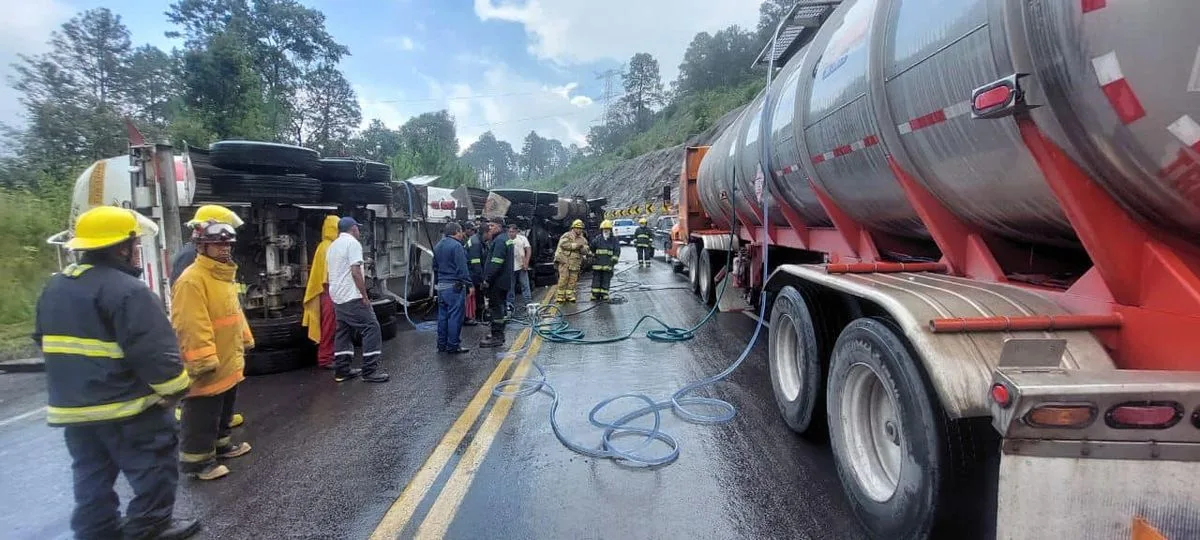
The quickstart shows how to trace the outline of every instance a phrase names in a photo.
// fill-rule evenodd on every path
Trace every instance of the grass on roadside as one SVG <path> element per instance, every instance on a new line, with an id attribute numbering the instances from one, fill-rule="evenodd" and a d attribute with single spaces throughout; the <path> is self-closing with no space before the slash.
<path id="1" fill-rule="evenodd" d="M 32 320 L 9 324 L 0 324 L 0 361 L 35 357 L 40 354 L 30 337 L 33 327 Z"/>
<path id="2" fill-rule="evenodd" d="M 4 291 L 0 296 L 0 359 L 24 358 L 37 353 L 29 337 L 36 301 L 46 281 L 57 268 L 57 256 L 54 247 L 45 243 L 46 238 L 62 230 L 67 222 L 69 205 L 68 192 L 65 187 L 49 188 L 39 193 L 13 189 L 0 189 L 0 287 Z"/>

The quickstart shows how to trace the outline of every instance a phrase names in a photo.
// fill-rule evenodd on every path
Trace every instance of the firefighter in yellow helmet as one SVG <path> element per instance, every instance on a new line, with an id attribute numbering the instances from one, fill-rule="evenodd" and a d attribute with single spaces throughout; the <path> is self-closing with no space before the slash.
<path id="1" fill-rule="evenodd" d="M 131 210 L 105 205 L 80 214 L 67 248 L 81 253 L 81 263 L 68 267 L 48 281 L 37 304 L 33 339 L 43 349 L 48 395 L 47 420 L 51 426 L 63 427 L 66 445 L 72 459 L 75 506 L 69 523 L 78 538 L 186 538 L 198 532 L 199 522 L 172 518 L 179 475 L 175 456 L 178 449 L 178 426 L 170 411 L 187 390 L 191 381 L 181 361 L 176 336 L 159 299 L 141 279 L 136 257 L 140 237 L 158 234 L 154 223 Z M 134 493 L 122 522 L 113 485 L 118 474 L 123 472 Z"/>
<path id="2" fill-rule="evenodd" d="M 187 231 L 192 231 L 197 224 L 211 221 L 230 225 L 236 229 L 241 227 L 244 223 L 238 214 L 225 206 L 211 204 L 198 207 L 192 219 L 185 224 Z M 197 250 L 190 236 L 172 260 L 169 283 L 173 287 L 180 276 L 186 268 L 193 264 L 197 256 Z M 239 413 L 235 413 L 230 421 L 230 427 L 238 427 L 244 423 L 244 416 Z M 181 409 L 177 408 L 175 412 L 177 420 L 181 419 Z"/>
<path id="3" fill-rule="evenodd" d="M 584 234 L 584 223 L 577 219 L 572 224 L 570 230 L 562 235 L 558 243 L 554 259 L 558 275 L 558 284 L 555 298 L 555 302 L 576 302 L 575 290 L 584 259 L 591 254 L 588 240 Z"/>
<path id="4" fill-rule="evenodd" d="M 595 256 L 592 265 L 592 287 L 591 294 L 593 302 L 603 302 L 609 300 L 609 295 L 614 269 L 619 259 L 620 251 L 619 241 L 613 233 L 613 225 L 611 221 L 606 219 L 600 225 L 601 233 L 591 240 L 591 249 Z"/>
<path id="5" fill-rule="evenodd" d="M 639 225 L 634 234 L 634 245 L 637 251 L 638 262 L 640 267 L 649 267 L 653 258 L 652 235 L 652 231 L 647 225 L 647 218 L 640 218 L 638 221 Z"/>
<path id="6" fill-rule="evenodd" d="M 194 226 L 193 241 L 200 253 L 195 262 L 183 272 L 172 293 L 171 320 L 179 338 L 180 350 L 193 383 L 183 403 L 181 452 L 182 472 L 202 480 L 211 480 L 228 474 L 228 468 L 216 460 L 238 457 L 250 451 L 249 443 L 232 443 L 229 425 L 236 397 L 237 386 L 244 378 L 244 352 L 254 346 L 254 340 L 240 305 L 235 277 L 237 268 L 232 259 L 232 247 L 237 238 L 233 225 L 209 220 Z"/>

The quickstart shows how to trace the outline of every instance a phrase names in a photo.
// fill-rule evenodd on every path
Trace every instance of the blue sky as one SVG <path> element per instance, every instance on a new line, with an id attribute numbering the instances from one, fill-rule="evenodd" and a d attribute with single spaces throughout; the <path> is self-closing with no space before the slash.
<path id="1" fill-rule="evenodd" d="M 694 0 L 356 0 L 300 0 L 325 13 L 327 30 L 352 51 L 340 66 L 358 94 L 365 122 L 377 117 L 393 128 L 417 113 L 447 108 L 456 117 L 463 148 L 489 129 L 519 149 L 521 140 L 530 131 L 583 145 L 587 129 L 600 117 L 603 86 L 596 73 L 619 66 L 636 52 L 649 52 L 659 59 L 665 83 L 673 79 L 687 44 L 698 31 L 715 31 L 731 24 L 755 25 L 759 0 L 707 0 L 703 8 Z M 80 10 L 104 6 L 121 15 L 132 32 L 135 44 L 151 43 L 167 49 L 176 44 L 162 35 L 169 27 L 164 14 L 170 2 L 157 3 L 154 9 L 133 0 L 46 0 L 16 4 L 13 0 L 0 24 L 0 72 L 7 76 L 16 54 L 42 52 L 51 31 Z M 6 87 L 0 91 L 0 122 L 20 123 L 20 109 L 14 92 Z"/>

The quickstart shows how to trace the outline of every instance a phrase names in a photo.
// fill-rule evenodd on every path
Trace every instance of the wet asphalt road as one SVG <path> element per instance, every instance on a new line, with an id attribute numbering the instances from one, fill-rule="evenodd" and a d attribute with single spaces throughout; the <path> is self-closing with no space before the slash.
<path id="1" fill-rule="evenodd" d="M 739 409 L 734 421 L 721 425 L 695 425 L 664 412 L 662 429 L 679 441 L 682 453 L 676 463 L 651 470 L 637 470 L 570 452 L 556 441 L 547 422 L 552 399 L 542 393 L 513 400 L 490 398 L 490 383 L 509 376 L 496 367 L 529 370 L 527 359 L 535 357 L 560 395 L 558 420 L 566 435 L 583 446 L 597 446 L 601 432 L 587 423 L 587 412 L 601 399 L 633 391 L 661 401 L 685 383 L 722 371 L 744 348 L 756 323 L 744 314 L 720 314 L 691 341 L 672 344 L 650 342 L 641 330 L 630 340 L 610 345 L 574 346 L 531 340 L 515 350 L 474 348 L 483 328 L 465 328 L 464 344 L 474 350 L 464 357 L 437 357 L 432 332 L 408 329 L 386 344 L 383 364 L 393 377 L 389 384 L 334 383 L 329 372 L 314 369 L 248 379 L 239 389 L 239 407 L 248 420 L 233 435 L 254 445 L 252 453 L 228 462 L 233 473 L 212 483 L 181 480 L 176 514 L 201 517 L 205 528 L 200 538 L 387 538 L 391 537 L 504 538 L 859 538 L 863 536 L 841 492 L 828 446 L 803 441 L 788 430 L 774 406 L 766 363 L 765 333 L 744 364 L 726 381 L 698 394 L 728 400 Z M 5 539 L 68 538 L 72 499 L 69 463 L 60 432 L 44 425 L 44 383 L 40 374 L 0 374 L 0 522 L 6 525 Z M 592 338 L 625 331 L 647 312 L 683 328 L 696 323 L 707 311 L 687 290 L 626 291 L 624 304 L 602 306 L 569 319 Z M 687 285 L 659 259 L 651 269 L 630 269 L 620 276 L 657 288 Z M 519 327 L 509 325 L 509 345 L 520 342 Z M 613 405 L 614 415 L 637 407 L 632 402 Z M 123 502 L 130 494 L 122 480 L 118 483 Z M 634 260 L 633 250 L 626 248 L 622 260 Z M 591 288 L 586 274 L 579 287 Z"/>

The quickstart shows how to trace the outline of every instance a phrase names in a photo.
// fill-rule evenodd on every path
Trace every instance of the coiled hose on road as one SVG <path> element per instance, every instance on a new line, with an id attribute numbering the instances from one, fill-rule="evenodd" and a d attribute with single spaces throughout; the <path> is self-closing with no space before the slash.
<path id="1" fill-rule="evenodd" d="M 610 459 L 629 466 L 650 467 L 668 465 L 680 456 L 680 444 L 673 436 L 661 430 L 662 416 L 661 411 L 669 409 L 677 416 L 690 423 L 712 425 L 730 422 L 736 415 L 736 408 L 729 402 L 715 398 L 688 396 L 693 392 L 721 381 L 734 372 L 745 360 L 757 342 L 766 319 L 766 290 L 760 294 L 760 312 L 753 335 L 737 359 L 718 374 L 685 385 L 664 401 L 656 401 L 645 394 L 626 393 L 599 401 L 588 413 L 588 422 L 602 431 L 598 447 L 588 447 L 569 439 L 558 424 L 557 417 L 560 396 L 549 381 L 544 368 L 534 360 L 529 360 L 537 371 L 537 376 L 504 380 L 493 388 L 493 395 L 514 398 L 544 392 L 552 398 L 549 416 L 550 426 L 556 438 L 568 449 L 589 457 Z M 543 306 L 519 323 L 527 325 L 544 340 L 559 343 L 584 345 L 612 343 L 630 339 L 644 322 L 653 321 L 664 328 L 646 331 L 647 338 L 660 342 L 679 342 L 692 339 L 698 329 L 712 320 L 719 306 L 719 300 L 697 324 L 689 328 L 672 327 L 656 317 L 646 314 L 623 336 L 585 340 L 583 331 L 571 327 L 561 309 L 553 305 Z M 598 418 L 609 405 L 622 400 L 638 400 L 645 405 L 609 421 Z M 615 439 L 642 436 L 642 443 L 632 448 L 622 448 L 615 444 Z M 632 421 L 653 414 L 653 425 L 649 428 L 629 425 Z M 644 452 L 656 441 L 668 447 L 666 453 L 656 455 Z M 763 284 L 768 277 L 768 250 L 764 249 Z M 717 293 L 718 300 L 723 294 L 729 280 L 722 280 Z M 764 223 L 769 223 L 769 205 L 763 204 Z M 710 407 L 714 412 L 706 414 L 692 410 L 698 407 Z M 730 267 L 733 249 L 727 251 L 726 268 Z M 737 187 L 733 181 L 730 200 L 735 200 Z M 731 230 L 731 247 L 736 239 L 736 230 Z"/>

